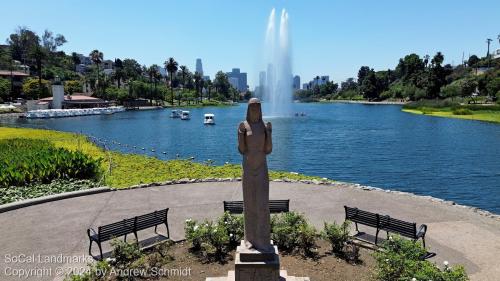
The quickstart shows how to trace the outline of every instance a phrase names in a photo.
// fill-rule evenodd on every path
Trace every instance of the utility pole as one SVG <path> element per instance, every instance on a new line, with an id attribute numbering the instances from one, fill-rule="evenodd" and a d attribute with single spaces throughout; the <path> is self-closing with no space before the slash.
<path id="1" fill-rule="evenodd" d="M 489 38 L 487 38 L 486 42 L 488 47 L 487 48 L 487 53 L 488 65 L 488 69 L 490 66 L 490 56 L 489 52 L 490 48 L 490 44 L 493 40 Z"/>

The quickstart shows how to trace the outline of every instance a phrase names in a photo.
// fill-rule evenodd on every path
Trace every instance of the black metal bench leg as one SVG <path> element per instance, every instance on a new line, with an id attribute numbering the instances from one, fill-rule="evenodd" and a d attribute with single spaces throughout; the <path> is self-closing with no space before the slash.
<path id="1" fill-rule="evenodd" d="M 423 245 L 424 249 L 426 249 L 425 237 L 422 237 Z"/>
<path id="2" fill-rule="evenodd" d="M 165 225 L 167 229 L 167 237 L 169 240 L 170 236 L 169 229 L 168 224 L 169 223 L 165 222 Z"/>
<path id="3" fill-rule="evenodd" d="M 155 234 L 159 234 L 157 232 L 157 225 L 155 225 L 155 229 L 154 230 Z"/>
<path id="4" fill-rule="evenodd" d="M 357 232 L 359 233 L 358 226 L 357 222 L 355 222 L 355 227 Z"/>
<path id="5" fill-rule="evenodd" d="M 92 240 L 90 240 L 89 249 L 89 255 L 92 256 L 91 250 L 92 248 Z"/>
<path id="6" fill-rule="evenodd" d="M 127 240 L 127 234 L 125 234 L 124 239 L 125 243 Z"/>
<path id="7" fill-rule="evenodd" d="M 99 241 L 98 245 L 100 253 L 100 259 L 103 260 L 103 254 L 101 244 Z"/>
<path id="8" fill-rule="evenodd" d="M 379 228 L 378 230 L 377 228 L 376 232 L 375 241 L 375 245 L 377 245 L 378 241 Z"/>
<path id="9" fill-rule="evenodd" d="M 139 243 L 138 236 L 136 231 L 134 231 L 134 235 L 136 240 L 137 245 L 139 245 Z"/>

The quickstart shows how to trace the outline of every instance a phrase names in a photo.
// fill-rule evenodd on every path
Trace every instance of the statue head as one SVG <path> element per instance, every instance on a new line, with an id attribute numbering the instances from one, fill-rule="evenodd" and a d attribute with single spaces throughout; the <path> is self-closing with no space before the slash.
<path id="1" fill-rule="evenodd" d="M 246 121 L 250 123 L 253 123 L 262 122 L 262 116 L 261 103 L 259 99 L 257 98 L 251 98 L 248 103 L 247 114 Z"/>

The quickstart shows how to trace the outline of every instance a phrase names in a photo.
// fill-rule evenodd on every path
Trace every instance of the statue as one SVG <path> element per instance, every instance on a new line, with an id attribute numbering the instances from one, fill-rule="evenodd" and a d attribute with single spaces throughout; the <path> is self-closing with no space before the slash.
<path id="1" fill-rule="evenodd" d="M 239 124 L 238 133 L 238 149 L 243 157 L 243 175 L 242 179 L 244 208 L 244 246 L 248 249 L 253 249 L 264 252 L 273 251 L 273 247 L 270 241 L 270 222 L 269 199 L 269 179 L 266 155 L 271 153 L 272 149 L 272 126 L 270 122 L 264 123 L 262 119 L 262 113 L 260 100 L 256 98 L 251 98 L 248 103 L 246 120 Z"/>

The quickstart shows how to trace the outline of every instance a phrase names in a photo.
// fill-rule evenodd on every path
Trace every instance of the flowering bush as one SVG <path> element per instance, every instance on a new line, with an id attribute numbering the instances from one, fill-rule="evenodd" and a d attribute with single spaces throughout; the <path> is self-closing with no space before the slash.
<path id="1" fill-rule="evenodd" d="M 465 281 L 469 279 L 463 266 L 458 266 L 452 267 L 445 263 L 445 268 L 441 270 L 437 265 L 421 258 L 426 255 L 426 250 L 418 243 L 395 236 L 397 237 L 392 237 L 382 245 L 382 250 L 374 253 L 376 264 L 375 275 L 378 280 L 410 280 L 419 281 L 423 280 L 446 281 Z"/>
<path id="2" fill-rule="evenodd" d="M 206 220 L 200 223 L 194 220 L 188 219 L 185 223 L 185 227 L 186 239 L 191 243 L 193 251 L 200 253 L 203 257 L 208 258 L 214 257 L 219 260 L 224 258 L 230 249 L 229 242 L 231 238 L 225 223 L 214 222 Z"/>
<path id="3" fill-rule="evenodd" d="M 316 246 L 315 242 L 318 235 L 316 229 L 308 223 L 306 219 L 302 214 L 294 212 L 290 212 L 273 216 L 271 220 L 271 239 L 275 242 L 279 249 L 285 252 L 292 252 L 297 250 L 306 255 L 312 255 Z"/>

